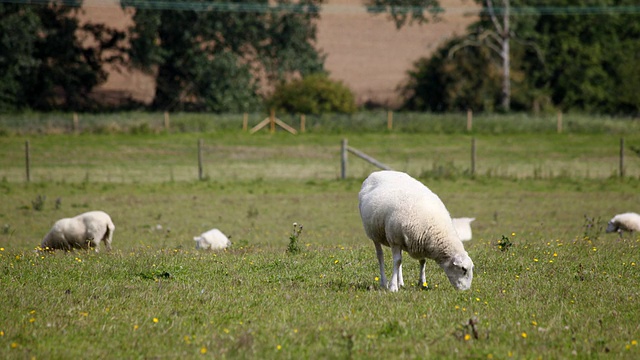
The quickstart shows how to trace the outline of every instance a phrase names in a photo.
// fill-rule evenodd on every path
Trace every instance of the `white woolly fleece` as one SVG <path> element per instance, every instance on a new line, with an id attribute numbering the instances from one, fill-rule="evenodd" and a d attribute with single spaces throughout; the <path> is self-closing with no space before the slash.
<path id="1" fill-rule="evenodd" d="M 365 231 L 376 247 L 381 273 L 381 286 L 386 287 L 382 252 L 380 245 L 388 246 L 392 250 L 394 262 L 394 272 L 388 288 L 392 291 L 397 291 L 397 287 L 403 285 L 401 270 L 402 250 L 421 262 L 421 283 L 424 282 L 424 259 L 433 259 L 444 269 L 451 282 L 456 288 L 466 290 L 471 286 L 473 263 L 464 249 L 462 242 L 453 226 L 449 213 L 439 197 L 421 183 L 404 173 L 393 171 L 379 171 L 371 174 L 363 183 L 359 196 L 359 209 Z"/>
<path id="2" fill-rule="evenodd" d="M 41 245 L 41 249 L 65 249 L 63 250 L 95 248 L 98 253 L 100 244 L 104 242 L 108 251 L 111 251 L 111 244 L 115 227 L 109 215 L 102 211 L 91 211 L 76 216 L 72 218 L 64 218 L 57 221 L 43 239 Z"/>

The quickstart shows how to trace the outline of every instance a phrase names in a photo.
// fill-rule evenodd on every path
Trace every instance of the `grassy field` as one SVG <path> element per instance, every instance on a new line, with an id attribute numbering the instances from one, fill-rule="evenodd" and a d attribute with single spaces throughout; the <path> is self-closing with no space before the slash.
<path id="1" fill-rule="evenodd" d="M 619 134 L 477 134 L 478 156 L 477 176 L 468 176 L 470 134 L 353 133 L 288 135 L 227 132 L 208 133 L 10 135 L 0 138 L 0 299 L 5 306 L 0 316 L 0 357 L 8 359 L 41 358 L 426 358 L 639 358 L 640 238 L 603 233 L 606 222 L 616 212 L 635 211 L 640 198 L 636 155 L 627 155 L 627 178 L 616 178 Z M 435 262 L 427 263 L 428 291 L 417 286 L 417 260 L 404 260 L 406 287 L 396 294 L 379 290 L 374 247 L 362 229 L 357 210 L 357 195 L 362 179 L 375 168 L 351 156 L 348 179 L 339 180 L 339 142 L 345 136 L 349 144 L 415 176 L 439 194 L 453 216 L 474 216 L 474 239 L 465 245 L 477 268 L 471 291 L 455 292 Z M 56 219 L 99 208 L 110 213 L 116 225 L 113 252 L 36 253 L 34 249 Z M 214 226 L 230 235 L 234 246 L 223 252 L 197 252 L 192 237 Z M 294 221 L 305 226 L 299 240 L 302 251 L 294 255 L 286 252 Z M 205 181 L 197 181 L 197 139 L 205 140 Z M 32 152 L 32 182 L 24 182 L 24 142 L 29 139 Z M 640 136 L 625 134 L 628 145 L 640 140 Z M 499 240 L 513 244 L 505 250 L 498 247 Z"/>
<path id="2" fill-rule="evenodd" d="M 285 133 L 252 135 L 237 131 L 205 134 L 189 133 L 178 134 L 42 135 L 0 137 L 0 179 L 10 182 L 23 182 L 26 178 L 25 143 L 29 142 L 30 178 L 36 182 L 81 182 L 136 183 L 188 181 L 198 180 L 198 141 L 202 140 L 203 176 L 218 182 L 261 180 L 334 180 L 340 177 L 340 148 L 342 139 L 348 139 L 348 144 L 376 158 L 394 169 L 429 178 L 458 178 L 468 176 L 471 168 L 471 142 L 476 139 L 476 175 L 494 178 L 585 178 L 604 179 L 618 176 L 620 165 L 620 136 L 607 134 L 516 134 L 496 135 L 372 133 L 290 135 Z M 640 132 L 625 135 L 626 152 L 624 166 L 626 176 L 640 178 L 640 158 L 629 148 L 640 148 Z M 348 161 L 347 177 L 364 178 L 372 169 L 371 165 L 351 155 Z"/>

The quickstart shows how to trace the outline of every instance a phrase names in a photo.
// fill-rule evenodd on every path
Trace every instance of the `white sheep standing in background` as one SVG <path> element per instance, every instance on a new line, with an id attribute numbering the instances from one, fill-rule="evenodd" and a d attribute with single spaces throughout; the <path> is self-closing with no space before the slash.
<path id="1" fill-rule="evenodd" d="M 200 236 L 194 237 L 194 241 L 196 241 L 196 249 L 203 249 L 220 250 L 229 247 L 231 243 L 227 236 L 218 229 L 215 228 L 201 234 Z"/>
<path id="2" fill-rule="evenodd" d="M 111 244 L 115 227 L 109 215 L 102 211 L 91 211 L 76 216 L 72 218 L 64 218 L 57 221 L 43 239 L 41 245 L 41 249 L 61 249 L 65 250 L 94 248 L 98 253 L 100 244 L 104 241 L 107 251 L 111 251 Z"/>
<path id="3" fill-rule="evenodd" d="M 462 241 L 468 241 L 472 239 L 472 233 L 471 224 L 476 218 L 464 217 L 459 218 L 451 218 L 454 227 L 457 233 Z"/>
<path id="4" fill-rule="evenodd" d="M 378 171 L 371 174 L 363 183 L 359 195 L 359 209 L 366 234 L 374 243 L 380 269 L 380 286 L 386 289 L 387 285 L 384 269 L 384 260 L 382 245 L 390 247 L 392 252 L 393 272 L 387 288 L 392 292 L 398 291 L 399 286 L 404 286 L 402 274 L 402 250 L 420 262 L 420 284 L 426 283 L 425 268 L 427 257 L 437 262 L 445 272 L 452 285 L 459 290 L 468 290 L 472 284 L 474 264 L 464 248 L 463 244 L 453 226 L 450 215 L 439 197 L 422 184 L 405 173 L 393 171 Z"/>
<path id="5" fill-rule="evenodd" d="M 632 212 L 629 212 L 616 215 L 609 221 L 606 229 L 606 233 L 618 232 L 621 237 L 623 231 L 627 231 L 632 233 L 635 231 L 640 231 L 640 215 L 636 213 Z"/>

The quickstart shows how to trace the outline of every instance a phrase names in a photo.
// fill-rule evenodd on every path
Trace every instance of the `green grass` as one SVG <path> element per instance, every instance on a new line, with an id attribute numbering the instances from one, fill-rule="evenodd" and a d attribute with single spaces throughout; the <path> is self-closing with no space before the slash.
<path id="1" fill-rule="evenodd" d="M 479 174 L 471 179 L 465 172 L 470 136 L 458 134 L 337 134 L 293 136 L 226 132 L 220 134 L 60 135 L 30 137 L 35 176 L 29 184 L 22 179 L 24 136 L 0 137 L 0 232 L 0 349 L 1 359 L 46 358 L 442 358 L 639 358 L 640 238 L 603 233 L 606 222 L 614 213 L 637 210 L 640 184 L 632 155 L 628 159 L 628 178 L 615 178 L 618 138 L 602 134 L 546 135 L 509 134 L 478 136 Z M 352 145 L 420 178 L 442 198 L 453 216 L 474 216 L 473 240 L 464 244 L 477 267 L 471 291 L 455 292 L 441 269 L 431 261 L 426 268 L 430 291 L 418 287 L 418 261 L 404 257 L 405 288 L 394 294 L 379 289 L 374 247 L 364 234 L 357 211 L 357 195 L 362 180 L 374 168 L 350 157 L 350 178 L 339 181 L 339 142 L 344 135 Z M 37 253 L 33 251 L 55 220 L 93 209 L 107 210 L 116 225 L 112 252 Z M 197 252 L 192 237 L 214 226 L 230 235 L 234 246 L 223 252 Z M 206 181 L 197 181 L 195 143 L 202 137 L 207 145 Z M 287 252 L 294 222 L 305 226 L 297 240 L 298 254 Z M 503 252 L 497 245 L 505 236 L 513 245 Z M 577 165 L 588 161 L 589 176 Z M 386 251 L 387 275 L 390 271 L 390 253 Z M 628 143 L 639 140 L 628 134 Z"/>
<path id="2" fill-rule="evenodd" d="M 148 134 L 167 132 L 172 133 L 216 133 L 241 130 L 243 126 L 245 114 L 177 113 L 169 113 L 167 122 L 164 112 L 139 112 L 133 111 L 112 113 L 82 113 L 74 115 L 73 113 L 45 113 L 29 112 L 0 114 L 0 135 L 21 134 L 51 134 L 72 133 L 115 134 L 119 133 Z M 435 113 L 393 112 L 391 118 L 391 132 L 400 133 L 482 134 L 486 135 L 527 133 L 548 134 L 558 133 L 558 113 L 542 113 L 538 114 L 518 113 L 503 114 L 487 113 L 473 114 L 471 131 L 468 130 L 467 113 Z M 389 131 L 389 112 L 382 110 L 375 111 L 362 111 L 349 115 L 331 113 L 305 116 L 305 132 L 318 134 L 375 133 Z M 624 135 L 640 130 L 640 123 L 634 118 L 591 115 L 576 113 L 568 113 L 561 116 L 561 132 L 568 134 L 611 134 Z M 278 113 L 276 117 L 297 129 L 301 129 L 302 117 L 298 114 L 288 114 Z M 247 127 L 251 129 L 267 117 L 269 113 L 246 113 Z"/>
<path id="3" fill-rule="evenodd" d="M 349 145 L 363 151 L 395 169 L 429 178 L 458 178 L 468 176 L 471 165 L 471 138 L 476 140 L 476 176 L 511 178 L 589 178 L 602 179 L 619 176 L 620 137 L 607 134 L 514 134 L 496 135 L 367 133 L 363 134 L 307 134 L 296 136 L 283 133 L 270 134 L 264 133 L 251 135 L 237 131 L 233 132 L 194 134 L 146 134 L 140 135 L 122 134 L 100 135 L 90 134 L 76 135 L 20 136 L 0 137 L 0 178 L 10 182 L 23 182 L 26 177 L 25 143 L 29 141 L 30 155 L 30 178 L 36 182 L 107 182 L 111 183 L 191 181 L 198 178 L 198 140 L 202 139 L 203 176 L 215 181 L 299 179 L 303 180 L 332 180 L 340 177 L 340 143 L 346 137 Z M 627 177 L 640 178 L 640 159 L 630 148 L 640 147 L 640 133 L 625 134 L 626 149 L 624 166 Z M 353 155 L 349 155 L 347 177 L 364 178 L 374 167 Z"/>
<path id="4" fill-rule="evenodd" d="M 408 287 L 394 294 L 379 290 L 376 278 L 378 274 L 373 246 L 364 236 L 357 213 L 358 180 L 305 183 L 295 182 L 251 182 L 219 185 L 211 182 L 107 185 L 95 184 L 4 184 L 0 222 L 5 224 L 0 239 L 1 300 L 6 306 L 0 321 L 0 353 L 4 358 L 151 357 L 199 357 L 202 350 L 215 357 L 306 358 L 436 357 L 525 358 L 599 357 L 612 352 L 618 359 L 640 356 L 637 305 L 640 275 L 639 238 L 604 234 L 602 230 L 608 216 L 618 210 L 631 208 L 638 202 L 637 181 L 585 181 L 578 184 L 557 180 L 432 181 L 429 186 L 438 192 L 455 216 L 475 215 L 474 239 L 465 245 L 477 265 L 472 291 L 456 292 L 435 263 L 429 263 L 427 277 L 431 291 L 418 290 L 416 261 L 406 258 L 404 272 Z M 38 254 L 33 251 L 55 218 L 99 207 L 111 213 L 115 223 L 114 252 L 97 254 L 85 252 Z M 217 253 L 195 251 L 192 236 L 215 225 L 232 236 L 232 249 Z M 293 222 L 304 224 L 299 255 L 286 253 Z M 42 211 L 35 211 L 28 206 L 38 193 L 47 195 Z M 514 245 L 502 252 L 496 244 L 505 235 Z M 60 210 L 53 206 L 53 197 L 62 197 Z M 472 330 L 468 321 L 478 321 Z"/>

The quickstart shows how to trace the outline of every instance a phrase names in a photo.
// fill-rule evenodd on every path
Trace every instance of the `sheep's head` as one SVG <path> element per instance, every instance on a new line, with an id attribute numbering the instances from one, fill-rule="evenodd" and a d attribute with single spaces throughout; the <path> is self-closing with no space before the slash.
<path id="1" fill-rule="evenodd" d="M 458 290 L 468 290 L 471 286 L 474 266 L 473 262 L 466 252 L 462 254 L 457 254 L 442 264 L 440 264 L 452 285 Z"/>
<path id="2" fill-rule="evenodd" d="M 608 222 L 607 227 L 605 231 L 606 233 L 619 232 L 620 232 L 626 229 L 621 226 L 618 222 L 613 219 Z"/>
<path id="3" fill-rule="evenodd" d="M 208 249 L 210 246 L 202 236 L 198 236 L 193 238 L 196 243 L 196 249 Z"/>

